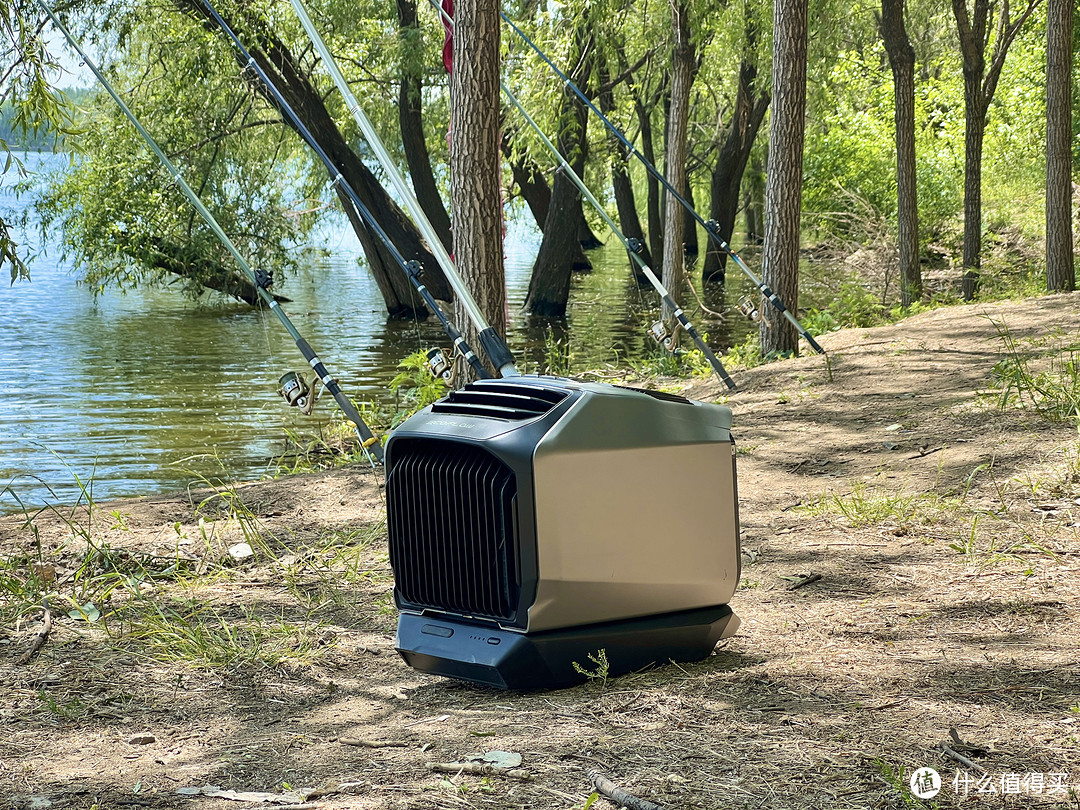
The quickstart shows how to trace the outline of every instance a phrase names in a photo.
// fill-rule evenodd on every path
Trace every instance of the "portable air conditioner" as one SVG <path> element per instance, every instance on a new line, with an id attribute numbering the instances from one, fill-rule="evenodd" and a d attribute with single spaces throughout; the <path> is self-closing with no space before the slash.
<path id="1" fill-rule="evenodd" d="M 709 655 L 718 640 L 734 633 L 740 622 L 727 605 L 739 582 L 740 558 L 735 460 L 730 409 L 664 393 L 550 377 L 526 376 L 474 382 L 406 420 L 386 443 L 388 533 L 399 619 L 396 645 L 403 659 L 418 670 L 509 689 L 563 686 L 582 680 L 603 651 L 610 676 L 658 663 L 697 660 Z"/>

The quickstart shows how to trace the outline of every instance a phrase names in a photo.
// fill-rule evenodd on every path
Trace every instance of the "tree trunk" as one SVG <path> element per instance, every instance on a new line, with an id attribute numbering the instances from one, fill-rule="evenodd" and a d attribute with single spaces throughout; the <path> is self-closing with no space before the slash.
<path id="1" fill-rule="evenodd" d="M 772 90 L 773 106 L 770 124 L 765 213 L 765 236 L 762 267 L 764 283 L 771 288 L 795 315 L 798 311 L 798 269 L 806 90 L 807 48 L 807 0 L 774 3 L 774 34 Z M 762 356 L 778 353 L 798 354 L 797 331 L 788 321 L 775 315 L 763 319 L 760 332 Z"/>
<path id="2" fill-rule="evenodd" d="M 155 235 L 131 235 L 126 232 L 118 232 L 114 238 L 118 247 L 133 260 L 142 264 L 159 268 L 175 275 L 197 288 L 202 287 L 215 290 L 252 306 L 262 305 L 262 300 L 254 283 L 231 262 L 224 264 L 202 255 L 189 242 L 180 243 Z M 271 293 L 271 297 L 279 303 L 288 303 L 291 299 Z"/>
<path id="3" fill-rule="evenodd" d="M 978 62 L 978 69 L 970 69 L 966 59 L 964 69 L 965 103 L 965 170 L 963 212 L 964 218 L 963 241 L 963 264 L 962 295 L 965 300 L 971 301 L 977 296 L 981 266 L 981 165 L 985 128 L 985 116 L 982 109 L 980 93 L 982 74 L 982 58 Z"/>
<path id="4" fill-rule="evenodd" d="M 914 76 L 915 54 L 906 31 L 904 20 L 904 0 L 883 0 L 880 27 L 883 42 L 887 51 L 893 75 L 895 103 L 895 137 L 897 152 L 898 244 L 901 284 L 901 304 L 905 309 L 922 297 L 921 268 L 919 262 L 915 132 L 915 97 Z"/>
<path id="5" fill-rule="evenodd" d="M 679 206 L 683 211 L 684 222 L 683 227 L 683 239 L 685 257 L 697 257 L 699 250 L 697 222 L 694 214 L 697 206 L 694 198 L 693 187 L 690 177 L 689 167 L 684 170 L 686 178 L 686 190 L 684 197 L 689 204 L 689 208 Z"/>
<path id="6" fill-rule="evenodd" d="M 650 250 L 653 256 L 663 256 L 663 227 L 661 215 L 660 190 L 661 186 L 656 177 L 649 173 L 647 180 L 647 220 Z M 635 108 L 638 117 L 642 143 L 642 154 L 651 166 L 657 166 L 651 116 L 651 105 L 647 105 L 639 100 L 635 100 Z"/>
<path id="7" fill-rule="evenodd" d="M 719 236 L 726 242 L 731 242 L 738 210 L 739 192 L 747 163 L 770 101 L 768 92 L 758 96 L 756 87 L 757 69 L 751 60 L 756 44 L 756 30 L 749 17 L 746 22 L 746 50 L 741 63 L 735 107 L 711 177 L 710 192 L 710 215 L 719 225 Z M 721 283 L 725 282 L 727 255 L 709 241 L 702 273 L 703 281 Z M 750 224 L 751 206 L 747 204 L 748 240 L 755 229 Z"/>
<path id="8" fill-rule="evenodd" d="M 693 75 L 694 52 L 690 39 L 688 8 L 684 1 L 672 5 L 672 19 L 674 34 L 672 61 L 671 95 L 667 127 L 667 146 L 665 160 L 666 178 L 671 187 L 685 195 L 687 186 L 686 163 L 689 100 Z M 662 268 L 662 281 L 676 304 L 681 301 L 686 280 L 684 245 L 684 211 L 682 205 L 669 193 L 665 193 L 665 220 Z M 669 318 L 673 315 L 665 304 L 663 318 Z"/>
<path id="9" fill-rule="evenodd" d="M 609 131 L 607 138 L 611 169 L 613 194 L 616 204 L 621 230 L 628 239 L 637 239 L 642 245 L 641 259 L 651 267 L 652 261 L 638 215 L 635 196 L 627 162 L 629 156 L 627 148 L 614 134 Z M 600 95 L 599 101 L 600 110 L 609 118 L 615 109 L 613 91 L 609 89 Z M 628 252 L 628 259 L 631 269 L 638 284 L 645 285 L 649 283 L 637 263 Z"/>
<path id="10" fill-rule="evenodd" d="M 399 89 L 398 113 L 404 151 L 414 191 L 418 201 L 447 252 L 452 250 L 451 223 L 436 183 L 424 134 L 422 111 L 422 84 L 421 75 L 413 61 L 415 55 L 420 49 L 421 37 L 415 0 L 396 0 L 400 28 L 399 33 L 403 48 Z"/>
<path id="11" fill-rule="evenodd" d="M 580 201 L 578 189 L 563 171 L 556 175 L 551 201 L 544 224 L 544 235 L 533 269 L 526 301 L 526 308 L 531 314 L 550 317 L 564 317 L 567 307 L 572 273 L 574 268 L 574 257 L 580 250 L 576 228 L 577 216 L 580 211 Z"/>
<path id="12" fill-rule="evenodd" d="M 503 136 L 501 150 L 510 166 L 513 179 L 532 214 L 538 228 L 542 231 L 550 204 L 552 193 L 542 170 L 538 163 L 525 152 L 515 153 L 512 136 L 507 132 Z"/>
<path id="13" fill-rule="evenodd" d="M 589 224 L 584 212 L 584 205 L 579 205 L 579 210 L 582 212 L 578 222 L 577 230 L 577 234 L 579 245 L 583 250 L 590 250 L 602 247 L 604 243 L 594 234 Z M 591 270 L 592 266 L 591 262 L 586 261 L 586 266 L 574 268 L 580 270 Z"/>
<path id="14" fill-rule="evenodd" d="M 965 300 L 972 300 L 977 293 L 981 261 L 981 162 L 987 114 L 1008 50 L 1023 24 L 1042 0 L 1027 0 L 1027 7 L 1015 21 L 1010 21 L 1010 7 L 1006 1 L 1001 6 L 989 69 L 985 61 L 985 51 L 989 40 L 988 19 L 993 8 L 992 0 L 974 0 L 973 11 L 969 17 L 966 0 L 952 0 L 963 61 L 965 100 L 965 161 L 963 258 L 964 270 L 962 293 Z"/>
<path id="15" fill-rule="evenodd" d="M 552 191 L 552 197 L 543 226 L 543 237 L 533 269 L 525 306 L 531 314 L 552 317 L 565 316 L 569 295 L 571 274 L 575 270 L 581 250 L 579 229 L 583 219 L 581 194 L 575 183 L 563 172 L 557 172 Z M 587 109 L 573 97 L 568 88 L 563 88 L 559 116 L 557 149 L 580 178 L 583 172 L 585 159 L 585 132 Z M 587 51 L 591 47 L 586 26 L 583 21 L 577 30 L 578 56 L 575 63 L 583 67 L 587 65 Z"/>
<path id="16" fill-rule="evenodd" d="M 750 171 L 746 178 L 746 188 L 744 198 L 744 207 L 746 223 L 746 238 L 747 244 L 761 246 L 764 240 L 764 203 L 765 193 L 764 170 L 759 160 L 752 158 L 750 162 Z"/>
<path id="17" fill-rule="evenodd" d="M 451 136 L 450 153 L 452 214 L 454 223 L 453 240 L 457 268 L 489 324 L 501 335 L 505 336 L 507 321 L 504 265 L 503 261 L 499 115 L 500 35 L 499 7 L 497 0 L 457 0 L 455 5 L 454 58 L 451 79 Z M 456 319 L 459 324 L 469 324 L 465 334 L 470 345 L 479 346 L 476 332 L 459 303 Z"/>
<path id="18" fill-rule="evenodd" d="M 267 75 L 342 175 L 406 260 L 417 259 L 426 268 L 425 283 L 436 297 L 449 298 L 450 288 L 440 268 L 416 229 L 356 153 L 352 150 L 334 121 L 307 72 L 302 69 L 284 43 L 262 28 L 257 42 L 251 44 L 255 37 L 247 34 L 226 18 L 228 26 L 249 42 L 248 49 L 255 61 Z M 363 248 L 370 268 L 391 317 L 427 317 L 423 306 L 414 305 L 415 291 L 404 273 L 383 246 L 378 246 L 350 204 L 344 206 Z M 181 0 L 183 9 L 203 20 L 205 26 L 216 34 L 221 32 L 198 0 Z M 253 87 L 273 105 L 269 90 L 256 79 Z M 242 69 L 247 64 L 238 56 Z"/>
<path id="19" fill-rule="evenodd" d="M 1047 0 L 1047 126 L 1046 223 L 1047 291 L 1074 290 L 1076 286 L 1072 226 L 1072 157 L 1070 147 L 1072 117 L 1071 72 L 1073 13 L 1072 0 Z"/>

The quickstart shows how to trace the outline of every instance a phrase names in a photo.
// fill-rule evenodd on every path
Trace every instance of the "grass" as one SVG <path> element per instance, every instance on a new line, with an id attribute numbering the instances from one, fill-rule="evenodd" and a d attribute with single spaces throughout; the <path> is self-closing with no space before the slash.
<path id="1" fill-rule="evenodd" d="M 127 514 L 102 511 L 92 499 L 92 482 L 81 483 L 78 507 L 25 510 L 19 531 L 25 534 L 24 552 L 0 557 L 0 620 L 9 625 L 49 605 L 55 615 L 66 614 L 65 626 L 84 636 L 150 660 L 199 668 L 231 670 L 304 665 L 318 659 L 329 645 L 324 642 L 325 622 L 315 614 L 328 605 L 348 605 L 353 585 L 386 576 L 366 563 L 365 550 L 384 530 L 384 523 L 355 530 L 328 531 L 308 542 L 287 541 L 269 531 L 232 483 L 202 479 L 213 491 L 195 505 L 195 531 L 174 523 L 173 553 L 162 555 L 118 547 L 115 542 L 132 533 Z M 263 575 L 281 584 L 294 599 L 253 605 L 249 599 L 222 605 L 219 596 L 232 588 L 246 563 L 235 560 L 228 549 L 241 541 L 251 545 Z M 69 721 L 82 715 L 78 705 L 42 694 L 41 699 L 50 715 Z M 42 542 L 43 515 L 65 538 L 47 545 Z"/>
<path id="2" fill-rule="evenodd" d="M 891 491 L 877 491 L 858 481 L 847 494 L 826 493 L 799 508 L 809 514 L 817 516 L 832 514 L 840 515 L 854 528 L 876 526 L 891 522 L 902 526 L 913 522 L 930 523 L 941 511 L 942 504 L 939 497 L 925 493 L 910 493 Z M 929 514 L 930 506 L 934 506 L 934 515 Z"/>
<path id="3" fill-rule="evenodd" d="M 958 495 L 945 495 L 935 492 L 910 492 L 874 489 L 859 481 L 846 493 L 825 493 L 800 507 L 801 511 L 814 516 L 839 516 L 852 528 L 888 528 L 895 535 L 919 535 L 927 544 L 943 539 L 949 548 L 965 556 L 974 564 L 986 567 L 1008 559 L 1027 561 L 1030 554 L 1054 558 L 1054 549 L 1064 538 L 1064 527 L 1055 522 L 1033 521 L 1026 517 L 1028 509 L 1018 510 L 1009 500 L 1005 485 L 992 476 L 992 465 L 980 465 L 970 475 L 963 491 Z M 968 495 L 975 475 L 988 470 L 995 503 L 978 507 Z"/>
<path id="4" fill-rule="evenodd" d="M 116 614 L 118 625 L 109 633 L 114 641 L 134 643 L 138 652 L 150 659 L 165 663 L 182 663 L 195 667 L 230 671 L 256 667 L 273 668 L 292 663 L 309 663 L 317 657 L 323 625 L 309 616 L 298 622 L 289 622 L 282 616 L 267 618 L 248 608 L 230 614 L 199 600 L 174 599 L 166 601 L 144 599 L 132 601 Z"/>
<path id="5" fill-rule="evenodd" d="M 1010 408 L 1033 411 L 1052 421 L 1073 422 L 1080 431 L 1080 334 L 1069 334 L 1061 330 L 1056 330 L 1048 336 L 1018 340 L 1004 321 L 990 319 L 1005 350 L 1005 356 L 993 367 L 998 389 L 998 403 L 1003 411 Z"/>

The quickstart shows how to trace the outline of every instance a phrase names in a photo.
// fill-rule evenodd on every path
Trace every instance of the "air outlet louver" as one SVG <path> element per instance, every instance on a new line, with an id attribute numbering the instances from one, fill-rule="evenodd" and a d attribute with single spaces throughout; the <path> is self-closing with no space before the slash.
<path id="1" fill-rule="evenodd" d="M 518 421 L 535 418 L 547 413 L 569 394 L 566 390 L 536 386 L 507 385 L 498 381 L 486 381 L 482 380 L 470 384 L 434 404 L 431 413 L 477 416 Z"/>
<path id="2" fill-rule="evenodd" d="M 390 555 L 402 608 L 448 610 L 465 615 L 500 620 L 511 619 L 520 600 L 515 522 L 516 483 L 513 471 L 485 450 L 465 444 L 427 439 L 411 439 L 399 447 L 401 462 L 395 465 L 387 480 L 388 527 Z"/>

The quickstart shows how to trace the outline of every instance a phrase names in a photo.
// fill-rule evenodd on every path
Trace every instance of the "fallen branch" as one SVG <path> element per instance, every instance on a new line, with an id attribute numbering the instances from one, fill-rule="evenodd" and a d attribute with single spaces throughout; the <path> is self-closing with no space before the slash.
<path id="1" fill-rule="evenodd" d="M 15 662 L 19 665 L 25 665 L 39 652 L 46 642 L 51 632 L 52 626 L 52 614 L 49 605 L 43 603 L 44 617 L 43 627 L 35 637 L 30 648 Z"/>
<path id="2" fill-rule="evenodd" d="M 822 574 L 811 573 L 789 586 L 788 590 L 795 590 L 809 584 L 822 580 L 823 578 Z"/>
<path id="3" fill-rule="evenodd" d="M 631 810 L 664 810 L 661 806 L 647 800 L 641 799 L 626 792 L 619 788 L 596 770 L 589 770 L 587 776 L 598 793 Z"/>
<path id="4" fill-rule="evenodd" d="M 426 767 L 431 771 L 443 773 L 488 776 L 499 775 L 526 781 L 533 779 L 531 773 L 523 770 L 498 768 L 490 764 L 475 762 L 450 762 L 446 763 L 428 762 Z"/>
<path id="5" fill-rule="evenodd" d="M 987 770 L 977 763 L 966 757 L 960 754 L 951 748 L 945 743 L 941 743 L 939 747 L 943 754 L 952 759 L 964 765 L 969 768 L 979 771 L 985 774 Z"/>
<path id="6" fill-rule="evenodd" d="M 382 748 L 407 747 L 413 744 L 407 741 L 379 740 L 368 740 L 345 737 L 339 739 L 339 742 L 346 745 L 376 749 Z"/>

